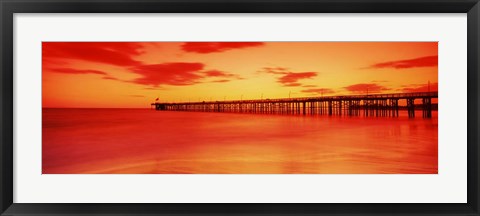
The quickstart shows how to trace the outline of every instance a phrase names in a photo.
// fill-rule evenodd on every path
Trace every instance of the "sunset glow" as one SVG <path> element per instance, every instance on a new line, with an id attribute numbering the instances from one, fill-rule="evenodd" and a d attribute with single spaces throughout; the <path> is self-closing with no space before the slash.
<path id="1" fill-rule="evenodd" d="M 438 48 L 436 42 L 183 42 L 43 42 L 43 82 L 43 107 L 116 108 L 147 108 L 157 97 L 162 102 L 208 101 L 271 98 L 303 97 L 376 93 L 421 92 L 438 91 Z"/>

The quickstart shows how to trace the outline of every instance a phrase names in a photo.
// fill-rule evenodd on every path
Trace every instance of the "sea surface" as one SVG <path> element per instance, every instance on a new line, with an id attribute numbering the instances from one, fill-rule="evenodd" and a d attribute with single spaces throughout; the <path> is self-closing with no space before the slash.
<path id="1" fill-rule="evenodd" d="M 431 174 L 438 174 L 438 123 L 437 112 L 433 112 L 434 118 L 424 119 L 419 111 L 416 118 L 410 120 L 402 110 L 399 117 L 372 117 L 322 116 L 247 114 L 164 111 L 145 109 L 65 109 L 43 108 L 42 152 L 42 173 L 47 174 L 83 174 L 87 173 L 158 174 L 381 174 L 385 173 L 412 174 L 416 173 Z"/>

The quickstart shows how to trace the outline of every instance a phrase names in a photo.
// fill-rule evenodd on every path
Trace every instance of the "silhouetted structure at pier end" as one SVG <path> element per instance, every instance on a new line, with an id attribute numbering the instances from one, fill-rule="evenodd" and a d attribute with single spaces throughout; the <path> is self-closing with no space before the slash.
<path id="1" fill-rule="evenodd" d="M 421 110 L 424 118 L 432 118 L 432 110 L 438 110 L 437 104 L 432 104 L 432 98 L 438 98 L 438 92 L 421 92 L 419 93 L 374 94 L 368 95 L 327 96 L 321 97 L 287 98 L 275 99 L 247 100 L 213 101 L 192 102 L 170 103 L 153 103 L 150 105 L 157 110 L 168 111 L 186 111 L 209 112 L 227 112 L 240 113 L 263 114 L 285 114 L 308 115 L 337 115 L 358 116 L 362 115 L 366 116 L 387 117 L 399 117 L 399 110 L 408 110 L 408 117 L 415 118 L 415 110 Z M 405 106 L 399 106 L 399 100 L 405 100 Z M 421 100 L 421 104 L 415 104 L 416 100 Z"/>

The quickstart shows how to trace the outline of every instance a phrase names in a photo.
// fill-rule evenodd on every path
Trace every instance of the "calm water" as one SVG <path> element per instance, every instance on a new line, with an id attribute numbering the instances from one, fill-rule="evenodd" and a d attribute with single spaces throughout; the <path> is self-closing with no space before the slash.
<path id="1" fill-rule="evenodd" d="M 293 116 L 246 114 L 185 112 L 159 111 L 144 109 L 43 109 L 43 174 L 62 173 L 304 173 L 437 173 L 438 132 L 437 113 L 430 119 L 423 119 L 419 112 L 416 119 L 383 117 L 363 117 Z"/>

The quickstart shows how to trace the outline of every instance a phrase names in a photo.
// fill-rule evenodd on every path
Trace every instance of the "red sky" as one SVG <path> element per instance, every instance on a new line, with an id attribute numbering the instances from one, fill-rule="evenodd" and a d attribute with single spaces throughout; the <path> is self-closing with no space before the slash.
<path id="1" fill-rule="evenodd" d="M 42 42 L 42 80 L 43 107 L 146 107 L 158 97 L 163 102 L 176 102 L 224 100 L 301 97 L 374 93 L 438 91 L 438 42 Z"/>

